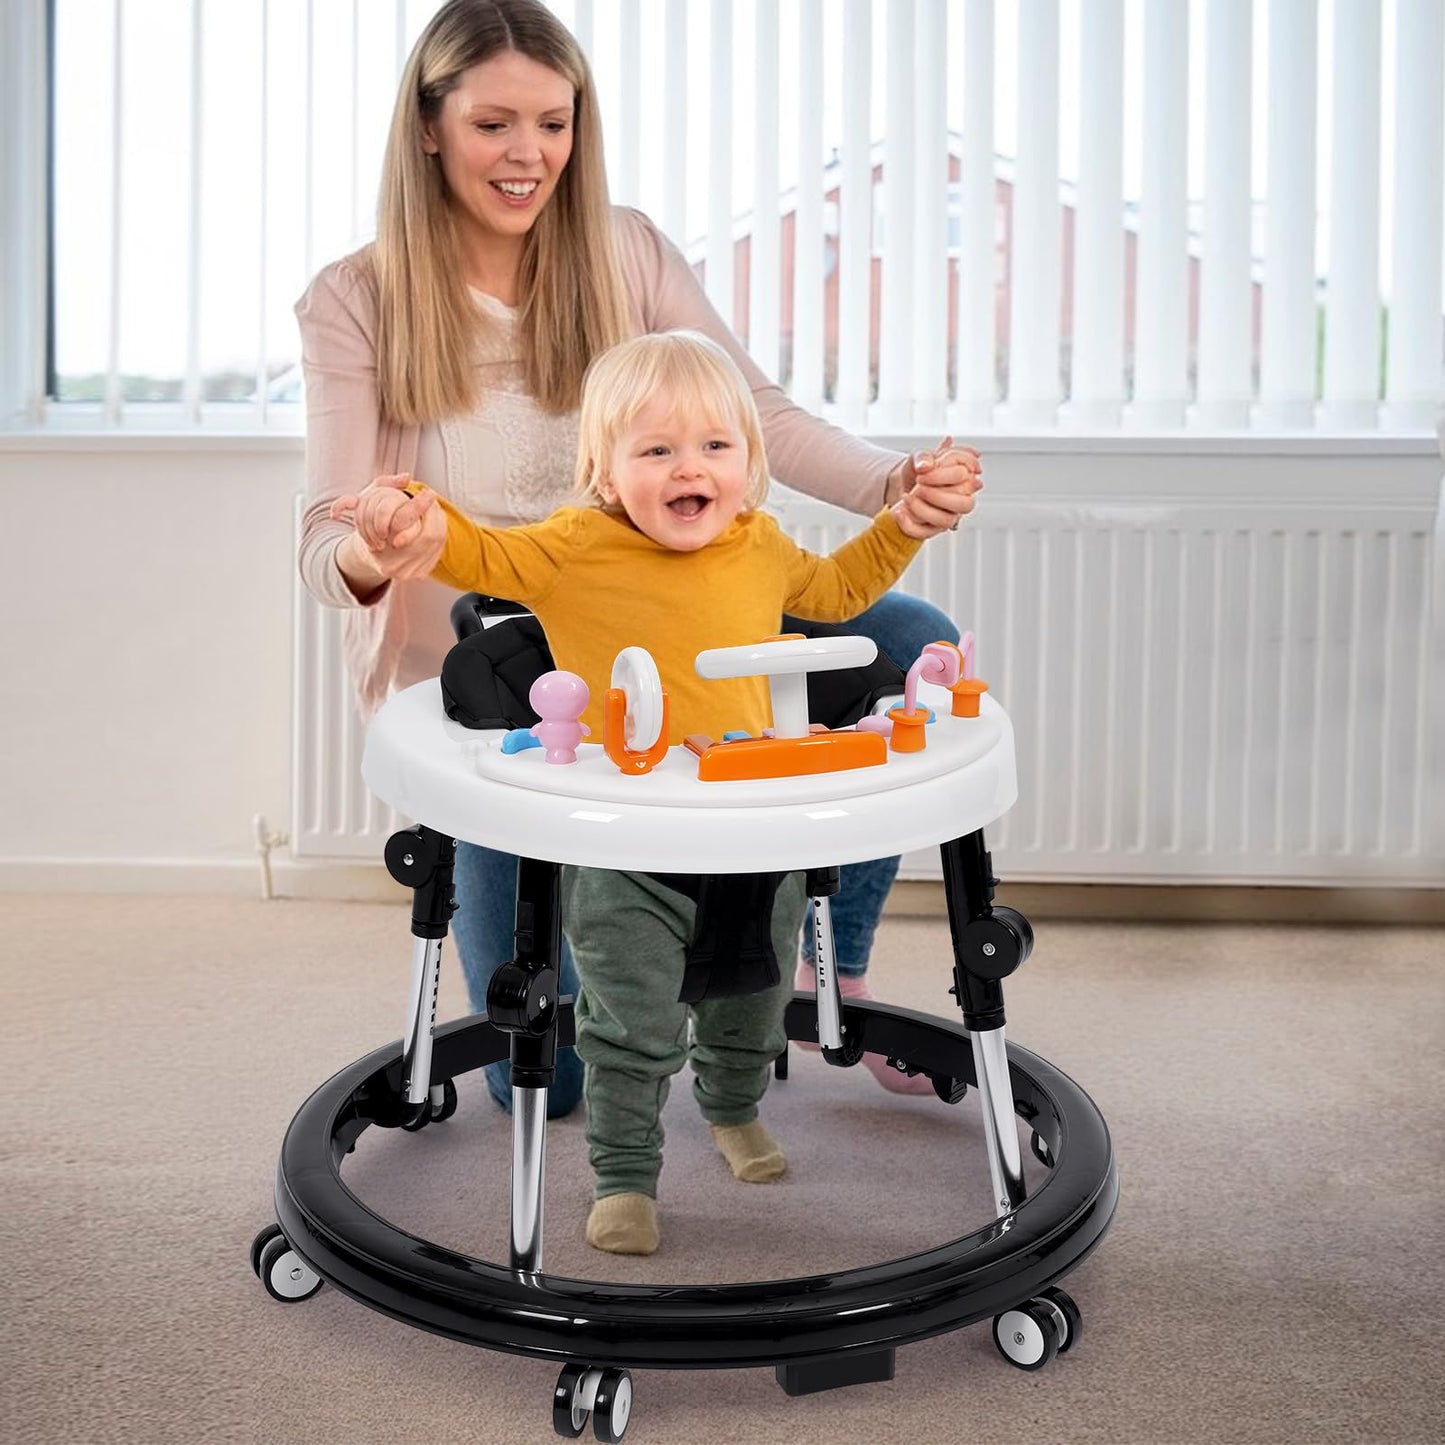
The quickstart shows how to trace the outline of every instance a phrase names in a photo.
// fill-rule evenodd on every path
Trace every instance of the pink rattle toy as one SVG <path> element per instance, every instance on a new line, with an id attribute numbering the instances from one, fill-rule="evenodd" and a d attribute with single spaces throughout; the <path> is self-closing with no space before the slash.
<path id="1" fill-rule="evenodd" d="M 545 762 L 552 764 L 568 764 L 577 762 L 576 747 L 591 730 L 579 721 L 590 697 L 589 689 L 582 677 L 570 672 L 557 670 L 543 674 L 533 683 L 528 695 L 530 704 L 542 719 L 529 730 L 545 750 Z"/>
<path id="2" fill-rule="evenodd" d="M 963 658 L 959 648 L 949 642 L 935 642 L 925 646 L 918 659 L 906 674 L 904 707 L 890 709 L 887 714 L 893 725 L 890 740 L 890 750 L 896 752 L 922 751 L 926 745 L 924 727 L 930 715 L 929 709 L 917 707 L 917 687 L 920 679 L 945 687 L 951 687 L 958 682 L 962 670 Z"/>
<path id="3" fill-rule="evenodd" d="M 950 685 L 952 696 L 952 716 L 977 718 L 980 714 L 979 696 L 988 689 L 987 683 L 974 675 L 974 661 L 975 641 L 972 631 L 963 633 L 958 646 L 962 661 L 960 675 L 956 681 Z"/>

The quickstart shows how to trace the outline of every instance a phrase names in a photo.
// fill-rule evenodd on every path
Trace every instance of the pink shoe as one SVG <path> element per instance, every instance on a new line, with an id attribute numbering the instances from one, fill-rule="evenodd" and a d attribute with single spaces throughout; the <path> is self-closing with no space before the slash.
<path id="1" fill-rule="evenodd" d="M 885 1090 L 903 1095 L 934 1096 L 932 1081 L 924 1074 L 910 1076 L 889 1065 L 886 1057 L 873 1053 L 864 1054 L 862 1062 Z M 840 996 L 846 1000 L 871 1001 L 873 997 L 865 975 L 850 976 L 839 973 L 838 977 Z M 798 992 L 816 993 L 815 971 L 812 963 L 800 958 L 795 974 L 794 987 Z M 818 1053 L 820 1046 L 814 1042 L 794 1041 L 797 1048 Z"/>

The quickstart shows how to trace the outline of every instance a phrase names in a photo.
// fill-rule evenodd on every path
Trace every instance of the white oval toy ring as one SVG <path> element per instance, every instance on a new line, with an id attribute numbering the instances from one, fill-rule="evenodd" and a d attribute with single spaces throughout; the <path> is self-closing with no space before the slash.
<path id="1" fill-rule="evenodd" d="M 662 726 L 662 688 L 659 673 L 652 655 L 644 648 L 633 646 L 622 649 L 614 660 L 610 686 L 624 692 L 626 703 L 624 726 L 624 742 L 631 751 L 645 752 L 658 741 Z"/>

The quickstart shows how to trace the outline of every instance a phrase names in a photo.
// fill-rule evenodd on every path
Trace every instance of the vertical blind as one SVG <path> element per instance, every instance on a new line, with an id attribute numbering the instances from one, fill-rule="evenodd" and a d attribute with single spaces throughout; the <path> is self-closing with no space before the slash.
<path id="1" fill-rule="evenodd" d="M 1445 6 L 1432 0 L 950 0 L 560 0 L 552 7 L 582 40 L 599 78 L 614 200 L 645 209 L 689 257 L 716 308 L 801 403 L 876 432 L 1304 428 L 1405 431 L 1431 427 L 1442 396 L 1442 231 L 1445 227 Z M 193 423 L 268 415 L 299 387 L 291 303 L 316 268 L 368 238 L 395 78 L 436 0 L 54 0 L 54 415 L 64 401 L 91 405 L 111 425 L 160 406 Z M 109 145 L 95 147 L 97 107 L 108 121 Z"/>

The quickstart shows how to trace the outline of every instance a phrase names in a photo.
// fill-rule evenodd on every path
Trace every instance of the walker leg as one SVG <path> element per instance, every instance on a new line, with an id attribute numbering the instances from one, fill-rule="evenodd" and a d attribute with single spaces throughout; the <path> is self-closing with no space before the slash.
<path id="1" fill-rule="evenodd" d="M 454 908 L 453 879 L 456 840 L 420 825 L 395 833 L 388 841 L 383 855 L 392 878 L 413 890 L 412 930 L 414 941 L 407 1018 L 403 1035 L 402 1098 L 410 1117 L 407 1126 L 418 1125 L 430 1116 L 432 1105 L 431 1067 L 441 947 Z"/>
<path id="2" fill-rule="evenodd" d="M 1000 1217 L 1023 1203 L 1026 1196 L 1022 1172 L 1022 1163 L 1007 1062 L 1004 1028 L 972 1032 L 971 1042 L 983 1115 L 995 1210 Z"/>
<path id="3" fill-rule="evenodd" d="M 414 942 L 409 1008 L 403 1040 L 403 1097 L 408 1105 L 415 1106 L 430 1102 L 430 1079 L 441 944 L 440 938 L 416 938 Z"/>
<path id="4" fill-rule="evenodd" d="M 511 1191 L 511 1264 L 514 1269 L 535 1273 L 541 1270 L 543 1234 L 543 1196 L 545 1173 L 545 1124 L 548 1089 L 514 1086 L 512 1090 L 513 1143 Z"/>
<path id="5" fill-rule="evenodd" d="M 1017 1208 L 1026 1197 L 1006 1047 L 1002 982 L 1028 958 L 1034 938 L 1027 920 L 1013 909 L 992 906 L 995 879 L 981 830 L 941 846 L 946 898 L 955 959 L 955 992 L 969 1031 L 983 1113 L 995 1210 L 1001 1216 Z"/>
<path id="6" fill-rule="evenodd" d="M 523 858 L 519 860 L 516 909 L 515 958 L 496 970 L 487 991 L 487 1014 L 494 1027 L 509 1034 L 513 1109 L 511 1265 L 516 1270 L 535 1274 L 542 1269 L 546 1103 L 548 1089 L 554 1080 L 561 948 L 560 873 L 558 864 Z"/>
<path id="7" fill-rule="evenodd" d="M 839 890 L 839 870 L 836 866 L 807 871 L 806 886 L 812 906 L 818 1041 L 824 1050 L 840 1051 L 843 1044 L 841 997 L 838 983 L 829 898 Z"/>

